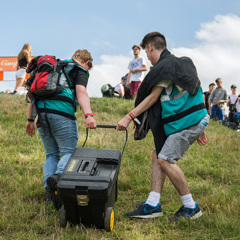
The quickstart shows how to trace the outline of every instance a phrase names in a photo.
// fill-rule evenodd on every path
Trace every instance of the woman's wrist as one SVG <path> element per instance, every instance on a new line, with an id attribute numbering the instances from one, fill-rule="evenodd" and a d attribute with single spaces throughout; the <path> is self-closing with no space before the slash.
<path id="1" fill-rule="evenodd" d="M 87 119 L 87 118 L 96 116 L 96 114 L 94 113 L 86 113 L 85 115 L 85 119 Z"/>

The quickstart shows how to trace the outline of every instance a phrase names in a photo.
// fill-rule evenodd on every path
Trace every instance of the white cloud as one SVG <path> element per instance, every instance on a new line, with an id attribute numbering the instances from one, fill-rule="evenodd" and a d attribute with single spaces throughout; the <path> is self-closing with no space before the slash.
<path id="1" fill-rule="evenodd" d="M 232 15 L 230 15 L 225 16 L 221 15 L 217 15 L 214 20 L 215 21 L 201 24 L 201 30 L 196 33 L 196 37 L 209 43 L 218 44 L 225 46 L 232 45 L 239 45 L 240 37 L 240 33 L 238 29 L 239 29 L 240 19 L 238 16 L 230 14 Z"/>
<path id="2" fill-rule="evenodd" d="M 221 77 L 223 81 L 223 85 L 227 90 L 230 94 L 230 87 L 234 82 L 238 87 L 238 92 L 240 89 L 240 31 L 239 33 L 240 25 L 240 18 L 235 15 L 226 15 L 228 16 L 217 15 L 212 22 L 205 23 L 201 24 L 201 29 L 196 33 L 196 37 L 202 41 L 197 47 L 193 48 L 183 48 L 181 47 L 172 49 L 171 52 L 177 56 L 189 56 L 194 62 L 197 68 L 200 80 L 202 81 L 202 85 L 204 90 L 208 90 L 208 85 L 212 82 L 214 82 L 217 77 Z"/>

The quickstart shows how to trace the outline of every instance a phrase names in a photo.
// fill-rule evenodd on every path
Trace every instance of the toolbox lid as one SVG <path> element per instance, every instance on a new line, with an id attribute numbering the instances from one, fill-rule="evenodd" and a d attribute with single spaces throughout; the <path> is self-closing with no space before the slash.
<path id="1" fill-rule="evenodd" d="M 121 159 L 121 151 L 118 149 L 101 149 L 83 148 L 76 148 L 71 156 L 71 157 L 78 158 L 78 157 L 85 158 L 89 158 L 106 159 L 110 159 L 120 161 Z"/>

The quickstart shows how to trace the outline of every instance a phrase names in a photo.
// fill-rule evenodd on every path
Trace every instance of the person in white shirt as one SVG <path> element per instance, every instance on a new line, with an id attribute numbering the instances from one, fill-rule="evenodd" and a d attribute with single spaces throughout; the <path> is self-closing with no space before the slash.
<path id="1" fill-rule="evenodd" d="M 237 113 L 238 112 L 240 112 L 240 93 L 238 96 L 238 100 L 236 104 Z"/>
<path id="2" fill-rule="evenodd" d="M 144 58 L 140 56 L 140 52 L 141 48 L 139 45 L 135 45 L 131 48 L 133 49 L 134 59 L 131 61 L 130 62 L 128 67 L 129 71 L 129 74 L 128 74 L 126 86 L 128 87 L 130 83 L 130 90 L 131 94 L 133 97 L 133 99 L 136 99 L 137 93 L 142 81 L 144 77 L 143 71 L 147 71 L 146 62 Z"/>
<path id="3" fill-rule="evenodd" d="M 227 105 L 229 108 L 229 113 L 228 120 L 231 122 L 235 121 L 234 120 L 234 113 L 236 110 L 236 105 L 238 97 L 237 91 L 237 87 L 234 83 L 231 87 L 231 89 L 232 93 L 229 95 Z"/>

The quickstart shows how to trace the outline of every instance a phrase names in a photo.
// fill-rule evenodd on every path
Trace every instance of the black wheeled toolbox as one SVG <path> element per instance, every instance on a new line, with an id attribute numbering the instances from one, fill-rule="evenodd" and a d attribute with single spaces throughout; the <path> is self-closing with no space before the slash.
<path id="1" fill-rule="evenodd" d="M 60 226 L 65 227 L 68 221 L 72 226 L 73 225 L 83 224 L 87 226 L 96 226 L 97 228 L 104 229 L 108 231 L 111 231 L 114 225 L 114 205 L 117 200 L 118 190 L 118 175 L 121 163 L 121 159 L 127 140 L 127 130 L 126 132 L 126 140 L 122 152 L 118 149 L 100 149 L 84 148 L 87 138 L 82 148 L 75 149 L 68 162 L 63 173 L 58 182 L 57 191 L 63 203 L 63 204 L 60 210 Z M 116 128 L 116 126 L 108 125 L 97 125 L 97 127 L 106 128 Z"/>

